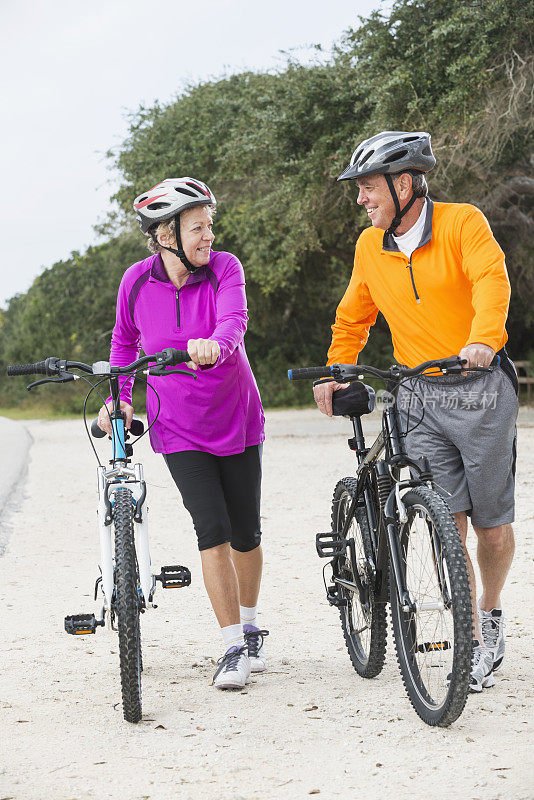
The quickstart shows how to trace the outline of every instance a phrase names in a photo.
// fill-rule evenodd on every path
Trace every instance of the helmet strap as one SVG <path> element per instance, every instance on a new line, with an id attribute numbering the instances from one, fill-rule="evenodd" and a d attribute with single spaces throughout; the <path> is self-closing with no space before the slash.
<path id="1" fill-rule="evenodd" d="M 395 205 L 395 215 L 385 235 L 394 235 L 402 219 L 413 205 L 417 198 L 415 194 L 412 194 L 412 196 L 408 202 L 401 211 L 399 200 L 395 189 L 393 179 L 391 175 L 386 173 L 384 176 L 386 180 Z"/>
<path id="2" fill-rule="evenodd" d="M 174 248 L 161 244 L 157 238 L 156 231 L 152 234 L 153 238 L 158 246 L 172 253 L 177 256 L 190 273 L 194 273 L 198 268 L 193 265 L 187 258 L 183 249 L 181 238 L 180 225 L 180 216 L 178 213 L 175 217 L 175 231 L 178 248 Z"/>

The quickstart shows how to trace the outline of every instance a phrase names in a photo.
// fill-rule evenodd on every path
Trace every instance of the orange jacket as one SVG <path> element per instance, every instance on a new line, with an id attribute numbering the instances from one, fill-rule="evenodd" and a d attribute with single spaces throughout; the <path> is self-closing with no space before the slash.
<path id="1" fill-rule="evenodd" d="M 392 237 L 373 227 L 366 229 L 357 240 L 354 267 L 350 282 L 337 310 L 331 346 L 328 352 L 328 365 L 335 363 L 356 363 L 358 355 L 366 344 L 370 327 L 375 323 L 378 311 L 382 312 L 391 330 L 395 358 L 399 363 L 413 367 L 424 361 L 456 355 L 469 343 L 484 343 L 498 352 L 508 339 L 505 328 L 510 295 L 510 286 L 503 252 L 493 236 L 488 223 L 481 211 L 469 204 L 437 203 L 428 200 L 427 218 L 421 241 L 410 260 L 399 251 Z"/>

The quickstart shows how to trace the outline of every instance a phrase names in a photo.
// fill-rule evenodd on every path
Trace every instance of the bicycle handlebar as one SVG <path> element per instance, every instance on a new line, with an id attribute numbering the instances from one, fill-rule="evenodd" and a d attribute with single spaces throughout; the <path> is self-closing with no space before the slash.
<path id="1" fill-rule="evenodd" d="M 393 365 L 387 370 L 381 370 L 371 366 L 354 364 L 336 364 L 329 366 L 301 368 L 288 370 L 288 380 L 305 380 L 327 378 L 331 378 L 339 382 L 355 380 L 365 375 L 377 377 L 386 380 L 397 379 L 419 375 L 430 368 L 438 369 L 444 374 L 459 374 L 466 370 L 465 359 L 461 361 L 458 355 L 445 359 L 428 361 L 421 364 L 412 369 L 398 365 Z M 488 372 L 500 364 L 500 358 L 497 354 L 493 360 L 492 365 L 488 367 L 471 367 L 468 371 Z"/>
<path id="2" fill-rule="evenodd" d="M 178 350 L 174 348 L 166 348 L 160 352 L 145 356 L 123 367 L 109 365 L 109 370 L 105 368 L 108 362 L 96 362 L 92 365 L 76 361 L 65 361 L 55 357 L 50 357 L 40 362 L 7 366 L 7 376 L 14 376 L 40 374 L 53 378 L 65 373 L 70 368 L 76 368 L 84 372 L 103 376 L 126 375 L 153 361 L 160 367 L 176 365 L 190 360 L 188 352 L 183 350 Z"/>

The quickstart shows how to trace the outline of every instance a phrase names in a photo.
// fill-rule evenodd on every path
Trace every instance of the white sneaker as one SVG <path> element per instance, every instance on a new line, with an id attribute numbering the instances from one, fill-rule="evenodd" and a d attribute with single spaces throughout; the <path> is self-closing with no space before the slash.
<path id="1" fill-rule="evenodd" d="M 213 681 L 213 685 L 220 689 L 242 689 L 250 682 L 251 664 L 248 656 L 246 644 L 238 647 L 231 647 L 218 662 L 218 668 L 214 675 Z"/>
<path id="2" fill-rule="evenodd" d="M 495 685 L 495 680 L 493 676 L 493 656 L 492 651 L 481 646 L 477 640 L 473 640 L 473 654 L 470 685 L 470 692 L 475 693 L 480 693 L 483 688 L 488 688 Z"/>
<path id="3" fill-rule="evenodd" d="M 502 609 L 493 609 L 489 612 L 483 610 L 479 607 L 478 612 L 483 641 L 487 649 L 492 652 L 494 661 L 493 668 L 494 673 L 501 667 L 505 652 L 505 642 L 504 635 L 505 621 Z"/>
<path id="4" fill-rule="evenodd" d="M 248 649 L 248 654 L 251 664 L 251 673 L 257 673 L 265 671 L 266 667 L 266 655 L 263 647 L 264 637 L 270 634 L 268 630 L 261 630 L 251 625 L 244 625 L 244 637 L 246 645 Z"/>

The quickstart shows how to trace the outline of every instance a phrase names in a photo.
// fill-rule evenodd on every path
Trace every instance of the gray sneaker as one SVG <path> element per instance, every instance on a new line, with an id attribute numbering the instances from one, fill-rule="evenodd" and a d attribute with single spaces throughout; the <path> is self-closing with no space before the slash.
<path id="1" fill-rule="evenodd" d="M 268 630 L 261 630 L 254 626 L 246 624 L 243 627 L 245 643 L 248 649 L 248 654 L 251 664 L 251 673 L 258 673 L 266 670 L 266 659 L 265 652 L 263 647 L 264 637 L 270 634 Z"/>
<path id="2" fill-rule="evenodd" d="M 505 621 L 502 609 L 493 609 L 489 612 L 483 610 L 479 608 L 478 611 L 484 645 L 492 652 L 494 661 L 493 668 L 494 673 L 501 667 L 505 652 L 505 642 L 504 635 Z"/>
<path id="3" fill-rule="evenodd" d="M 247 651 L 246 645 L 231 647 L 218 662 L 218 668 L 215 673 L 213 680 L 213 685 L 219 689 L 243 689 L 250 681 L 251 666 Z"/>
<path id="4" fill-rule="evenodd" d="M 473 640 L 473 654 L 470 685 L 470 692 L 475 693 L 480 693 L 483 688 L 488 688 L 495 685 L 495 680 L 493 676 L 493 656 L 492 651 L 481 646 L 477 640 Z"/>

